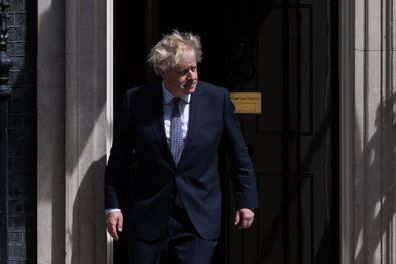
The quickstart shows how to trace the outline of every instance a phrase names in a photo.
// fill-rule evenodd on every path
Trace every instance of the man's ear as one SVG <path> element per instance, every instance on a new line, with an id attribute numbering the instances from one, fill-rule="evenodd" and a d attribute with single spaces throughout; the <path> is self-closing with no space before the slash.
<path id="1" fill-rule="evenodd" d="M 165 76 L 165 71 L 161 70 L 160 73 L 160 75 L 163 79 Z"/>

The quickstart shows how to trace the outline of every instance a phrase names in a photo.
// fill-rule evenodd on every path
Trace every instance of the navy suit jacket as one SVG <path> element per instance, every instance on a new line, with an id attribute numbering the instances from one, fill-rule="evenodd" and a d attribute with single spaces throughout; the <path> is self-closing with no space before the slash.
<path id="1" fill-rule="evenodd" d="M 195 92 L 191 95 L 189 123 L 185 146 L 179 164 L 175 165 L 166 140 L 164 124 L 162 85 L 156 84 L 129 89 L 115 120 L 115 135 L 105 174 L 105 208 L 126 208 L 128 217 L 126 228 L 134 237 L 147 240 L 155 240 L 165 233 L 174 201 L 173 193 L 174 184 L 176 184 L 185 208 L 197 232 L 205 239 L 217 239 L 220 233 L 221 205 L 220 179 L 218 169 L 220 142 L 225 139 L 233 167 L 232 180 L 237 208 L 258 208 L 258 198 L 255 175 L 253 167 L 227 89 L 204 82 L 199 80 Z M 128 200 L 123 202 L 122 189 L 128 184 Z M 136 166 L 133 174 L 128 173 L 133 159 Z"/>

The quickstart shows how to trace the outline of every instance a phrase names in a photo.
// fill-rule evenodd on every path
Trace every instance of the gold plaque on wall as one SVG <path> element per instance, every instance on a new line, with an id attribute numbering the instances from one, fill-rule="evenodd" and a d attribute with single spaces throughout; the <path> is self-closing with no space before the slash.
<path id="1" fill-rule="evenodd" d="M 261 114 L 262 112 L 261 106 L 262 104 L 262 99 L 261 92 L 230 92 L 231 100 L 233 103 L 235 107 L 235 113 L 248 114 Z"/>

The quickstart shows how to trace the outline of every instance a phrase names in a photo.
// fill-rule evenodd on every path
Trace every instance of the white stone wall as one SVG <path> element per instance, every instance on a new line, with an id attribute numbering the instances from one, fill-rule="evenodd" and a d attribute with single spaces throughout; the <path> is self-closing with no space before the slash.
<path id="1" fill-rule="evenodd" d="M 341 8 L 341 77 L 342 81 L 341 100 L 342 111 L 341 122 L 342 154 L 341 158 L 342 170 L 342 254 L 343 263 L 363 263 L 368 264 L 396 263 L 395 217 L 396 207 L 395 182 L 396 148 L 395 103 L 396 97 L 394 88 L 395 84 L 396 69 L 394 58 L 395 30 L 393 26 L 396 0 L 370 0 L 368 1 L 342 1 Z"/>
<path id="2" fill-rule="evenodd" d="M 38 264 L 51 263 L 93 263 L 98 264 L 107 262 L 106 237 L 104 216 L 103 187 L 104 171 L 110 123 L 107 102 L 107 64 L 107 8 L 108 0 L 71 0 L 67 1 L 49 0 L 38 0 L 38 7 L 38 117 L 38 226 Z"/>
<path id="3" fill-rule="evenodd" d="M 103 174 L 109 142 L 107 133 L 111 127 L 109 105 L 111 100 L 106 88 L 109 71 L 107 31 L 106 21 L 108 0 L 73 0 L 67 1 L 55 0 L 38 0 L 38 182 L 38 227 L 38 263 L 106 263 L 106 246 L 102 194 Z M 395 183 L 396 161 L 395 92 L 395 34 L 396 0 L 340 0 L 340 52 L 341 162 L 341 259 L 343 264 L 362 263 L 396 263 L 396 233 L 395 218 L 396 206 Z"/>
<path id="4" fill-rule="evenodd" d="M 64 263 L 65 240 L 65 142 L 65 42 L 65 9 L 63 0 L 39 0 L 38 5 L 38 30 L 37 81 L 37 113 L 38 117 L 37 130 L 37 244 L 38 248 L 37 257 L 37 263 Z"/>

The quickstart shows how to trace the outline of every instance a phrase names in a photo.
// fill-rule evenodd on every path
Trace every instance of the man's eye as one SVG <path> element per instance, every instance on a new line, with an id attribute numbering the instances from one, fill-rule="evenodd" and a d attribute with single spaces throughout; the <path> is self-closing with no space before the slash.
<path id="1" fill-rule="evenodd" d="M 180 74 L 184 75 L 189 74 L 187 73 L 191 70 L 193 72 L 197 71 L 196 70 L 196 67 L 189 67 L 191 68 L 187 68 L 180 71 Z"/>

